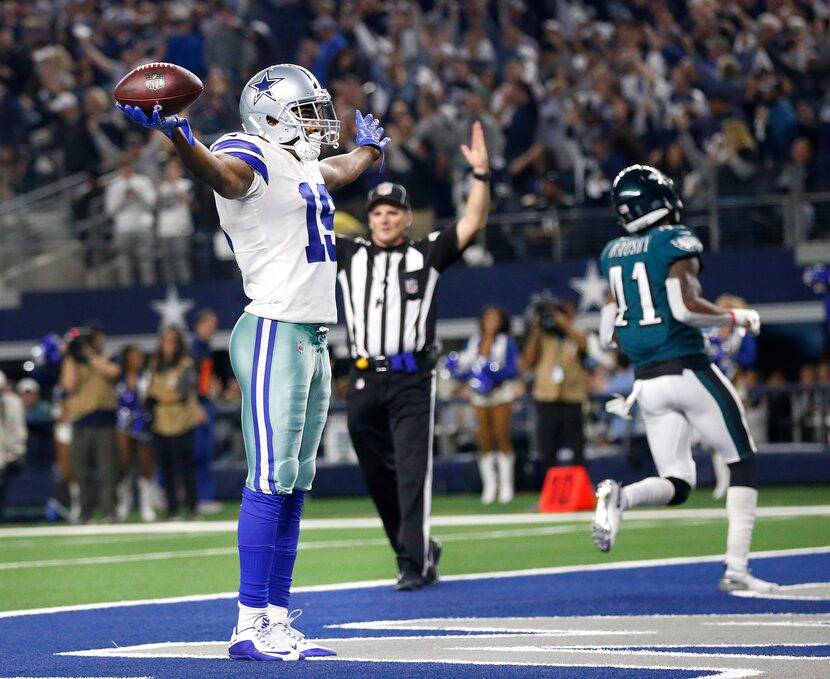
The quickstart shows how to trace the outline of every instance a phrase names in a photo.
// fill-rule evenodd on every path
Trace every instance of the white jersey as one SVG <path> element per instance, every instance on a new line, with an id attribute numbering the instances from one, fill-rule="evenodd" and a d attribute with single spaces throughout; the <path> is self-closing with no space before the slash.
<path id="1" fill-rule="evenodd" d="M 337 319 L 335 292 L 337 268 L 333 222 L 334 204 L 326 189 L 317 161 L 301 162 L 285 149 L 257 135 L 239 132 L 224 135 L 211 146 L 211 152 L 239 157 L 254 169 L 254 181 L 245 197 L 230 200 L 214 194 L 220 221 L 242 274 L 244 291 L 251 301 L 244 309 L 251 314 L 268 319 L 298 323 L 335 323 Z"/>

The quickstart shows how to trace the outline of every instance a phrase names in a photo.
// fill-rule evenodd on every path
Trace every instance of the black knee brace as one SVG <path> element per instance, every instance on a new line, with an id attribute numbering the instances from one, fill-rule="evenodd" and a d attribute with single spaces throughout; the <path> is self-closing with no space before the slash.
<path id="1" fill-rule="evenodd" d="M 728 465 L 730 472 L 730 487 L 735 486 L 740 486 L 753 488 L 757 488 L 757 464 L 755 454 L 750 454 L 739 461 Z"/>
<path id="2" fill-rule="evenodd" d="M 672 477 L 667 477 L 667 480 L 671 482 L 674 487 L 674 496 L 668 504 L 671 505 L 678 505 L 683 503 L 687 500 L 691 490 L 690 484 L 683 480 Z"/>

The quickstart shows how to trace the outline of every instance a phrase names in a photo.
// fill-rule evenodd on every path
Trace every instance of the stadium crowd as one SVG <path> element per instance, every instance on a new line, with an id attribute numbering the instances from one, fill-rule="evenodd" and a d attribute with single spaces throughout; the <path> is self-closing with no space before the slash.
<path id="1" fill-rule="evenodd" d="M 206 143 L 238 125 L 237 93 L 250 75 L 268 64 L 290 61 L 308 67 L 332 93 L 343 125 L 340 153 L 351 149 L 354 109 L 371 110 L 383 120 L 393 141 L 387 152 L 384 177 L 410 186 L 417 227 L 454 215 L 469 182 L 458 148 L 474 118 L 482 121 L 491 153 L 496 209 L 505 213 L 527 208 L 606 206 L 611 180 L 628 163 L 648 161 L 675 179 L 688 206 L 692 208 L 713 191 L 724 197 L 830 189 L 830 7 L 820 0 L 653 0 L 614 1 L 562 0 L 545 2 L 456 0 L 382 2 L 371 0 L 157 2 L 89 0 L 57 2 L 4 0 L 0 6 L 0 198 L 9 197 L 79 171 L 92 177 L 78 200 L 81 218 L 98 176 L 129 159 L 137 174 L 159 183 L 170 150 L 161 136 L 136 132 L 111 105 L 111 91 L 120 78 L 138 64 L 161 59 L 184 66 L 205 80 L 205 93 L 188 113 L 197 136 Z M 360 218 L 366 190 L 383 176 L 371 173 L 335 197 L 339 211 Z M 209 195 L 186 199 L 197 231 L 210 237 L 218 224 Z M 808 208 L 800 227 L 808 237 L 830 223 Z M 167 278 L 188 279 L 189 268 L 167 264 Z M 190 239 L 189 226 L 173 237 Z M 173 255 L 182 244 L 169 240 Z"/>

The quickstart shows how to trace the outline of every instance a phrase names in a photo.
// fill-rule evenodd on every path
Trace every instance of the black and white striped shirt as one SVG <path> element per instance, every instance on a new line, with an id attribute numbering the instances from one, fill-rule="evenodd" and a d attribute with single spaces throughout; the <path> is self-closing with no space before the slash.
<path id="1" fill-rule="evenodd" d="M 456 227 L 434 232 L 423 240 L 406 242 L 399 246 L 384 248 L 364 239 L 337 238 L 338 279 L 342 293 L 345 318 L 352 357 L 375 357 L 422 351 L 431 348 L 435 340 L 436 315 L 435 294 L 439 275 L 460 257 Z"/>

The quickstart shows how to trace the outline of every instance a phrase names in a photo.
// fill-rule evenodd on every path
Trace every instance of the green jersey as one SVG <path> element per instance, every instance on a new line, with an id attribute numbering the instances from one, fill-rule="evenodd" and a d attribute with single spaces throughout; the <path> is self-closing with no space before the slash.
<path id="1" fill-rule="evenodd" d="M 617 309 L 615 324 L 616 337 L 636 368 L 652 362 L 687 356 L 706 355 L 702 331 L 675 320 L 671 312 L 665 282 L 672 264 L 681 259 L 699 256 L 703 246 L 692 231 L 681 225 L 653 227 L 643 234 L 622 237 L 609 242 L 603 250 L 600 260 L 600 267 L 609 284 Z"/>

